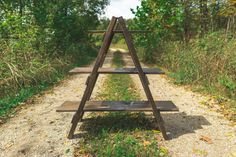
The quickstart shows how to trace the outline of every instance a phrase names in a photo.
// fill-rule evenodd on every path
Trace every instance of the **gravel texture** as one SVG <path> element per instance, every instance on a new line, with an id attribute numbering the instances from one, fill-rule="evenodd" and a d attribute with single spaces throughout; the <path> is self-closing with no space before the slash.
<path id="1" fill-rule="evenodd" d="M 179 112 L 167 113 L 162 113 L 163 119 L 164 119 L 167 132 L 169 134 L 170 140 L 164 142 L 165 146 L 169 149 L 170 155 L 174 157 L 200 157 L 204 156 L 211 157 L 236 157 L 236 126 L 231 122 L 224 118 L 222 114 L 215 111 L 219 108 L 216 102 L 210 102 L 207 100 L 211 100 L 208 96 L 193 92 L 191 90 L 189 87 L 180 86 L 173 84 L 167 76 L 163 75 L 147 75 L 149 80 L 150 84 L 149 86 L 155 100 L 169 100 L 173 101 L 175 105 L 179 108 Z M 145 100 L 146 96 L 142 89 L 143 89 L 138 75 L 131 75 L 132 78 L 141 92 L 141 98 Z M 125 61 L 127 67 L 133 67 L 133 63 L 130 56 L 127 53 L 123 53 L 123 58 Z M 213 103 L 211 108 L 205 105 L 203 105 L 207 103 Z M 149 67 L 146 65 L 142 64 L 143 67 Z M 121 52 L 125 52 L 124 50 Z"/>
<path id="2" fill-rule="evenodd" d="M 87 78 L 88 74 L 72 75 L 53 88 L 44 92 L 40 95 L 34 97 L 34 101 L 26 103 L 18 113 L 6 123 L 0 126 L 0 156 L 5 157 L 38 156 L 42 157 L 67 156 L 73 156 L 73 146 L 79 139 L 67 140 L 67 134 L 70 128 L 70 123 L 73 113 L 59 113 L 55 112 L 56 107 L 60 106 L 65 100 L 80 100 L 85 88 L 84 84 Z M 221 114 L 216 112 L 217 104 L 212 106 L 216 108 L 210 108 L 201 103 L 209 100 L 208 96 L 193 92 L 185 87 L 175 85 L 169 81 L 168 77 L 161 75 L 148 75 L 150 83 L 150 88 L 154 96 L 155 100 L 172 100 L 179 108 L 180 112 L 168 113 L 162 113 L 165 123 L 167 131 L 171 139 L 167 141 L 164 141 L 164 145 L 168 148 L 171 156 L 182 157 L 196 157 L 200 156 L 215 157 L 236 157 L 236 127 L 222 116 Z M 100 75 L 92 96 L 94 98 L 100 89 L 105 79 L 105 75 Z M 147 99 L 142 89 L 141 84 L 137 75 L 131 75 L 134 81 L 140 89 L 142 98 Z M 133 65 L 130 57 L 125 53 L 123 57 L 128 67 Z M 109 55 L 105 62 L 105 66 L 110 66 L 112 55 Z M 80 127 L 77 127 L 77 133 Z"/>
<path id="3" fill-rule="evenodd" d="M 51 89 L 44 92 L 40 95 L 34 96 L 32 103 L 27 103 L 23 105 L 21 110 L 14 117 L 9 120 L 4 124 L 0 126 L 0 157 L 20 157 L 24 156 L 31 157 L 48 157 L 69 156 L 73 156 L 73 145 L 76 144 L 79 139 L 68 140 L 67 135 L 71 125 L 71 120 L 74 113 L 57 113 L 56 108 L 61 105 L 64 101 L 69 100 L 80 101 L 85 88 L 85 82 L 89 74 L 79 74 L 71 76 L 63 81 Z M 100 89 L 105 79 L 105 75 L 100 75 L 92 95 L 91 99 L 93 99 L 96 95 Z M 112 55 L 111 53 L 105 61 L 104 66 L 110 66 Z M 80 131 L 78 125 L 76 132 Z"/>

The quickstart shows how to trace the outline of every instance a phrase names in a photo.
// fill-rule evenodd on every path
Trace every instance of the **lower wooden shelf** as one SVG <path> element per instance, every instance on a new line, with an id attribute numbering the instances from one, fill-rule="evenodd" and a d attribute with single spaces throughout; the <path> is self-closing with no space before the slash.
<path id="1" fill-rule="evenodd" d="M 87 101 L 85 106 L 84 109 L 85 112 L 98 111 L 153 111 L 151 105 L 147 102 L 149 101 Z M 59 112 L 76 112 L 79 106 L 80 102 L 81 101 L 66 101 L 59 107 L 58 107 L 56 111 Z M 158 109 L 160 109 L 160 111 L 177 111 L 179 110 L 175 104 L 171 101 L 156 101 L 157 110 Z"/>

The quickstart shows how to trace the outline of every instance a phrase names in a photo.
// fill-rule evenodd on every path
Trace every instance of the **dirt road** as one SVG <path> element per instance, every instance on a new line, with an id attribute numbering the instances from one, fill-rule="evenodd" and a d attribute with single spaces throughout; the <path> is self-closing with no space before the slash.
<path id="1" fill-rule="evenodd" d="M 0 157 L 20 157 L 24 156 L 31 157 L 42 157 L 73 156 L 73 144 L 79 139 L 69 140 L 67 138 L 67 134 L 70 128 L 70 124 L 73 114 L 74 113 L 57 113 L 56 108 L 61 105 L 64 101 L 68 100 L 72 100 L 80 101 L 85 88 L 85 82 L 89 74 L 79 74 L 71 76 L 63 81 L 58 85 L 51 89 L 47 91 L 41 96 L 37 98 L 35 103 L 23 105 L 24 107 L 16 116 L 12 118 L 6 123 L 0 126 Z M 96 95 L 96 94 L 100 89 L 105 79 L 106 75 L 100 75 L 97 83 L 92 95 L 92 100 Z M 112 55 L 110 53 L 105 61 L 104 66 L 110 66 Z M 79 129 L 77 126 L 77 132 Z"/>
<path id="2" fill-rule="evenodd" d="M 35 103 L 23 105 L 26 106 L 14 117 L 0 127 L 0 157 L 43 156 L 47 157 L 58 156 L 73 156 L 73 143 L 76 143 L 78 139 L 70 140 L 66 139 L 70 124 L 73 113 L 56 113 L 55 109 L 67 100 L 80 100 L 84 90 L 85 86 L 84 84 L 87 78 L 88 74 L 81 74 L 72 76 L 65 80 L 55 87 L 47 91 L 41 96 L 37 98 Z M 166 76 L 158 75 L 148 75 L 151 90 L 156 100 L 172 100 L 179 108 L 181 112 L 171 113 L 162 113 L 165 122 L 167 131 L 172 139 L 163 142 L 169 150 L 171 156 L 182 157 L 196 157 L 200 156 L 219 157 L 236 157 L 236 127 L 234 126 L 220 114 L 209 108 L 201 102 L 208 100 L 207 96 L 195 93 L 183 87 L 172 84 Z M 105 75 L 101 75 L 98 80 L 98 83 L 93 93 L 93 97 L 98 93 L 105 79 Z M 138 88 L 142 91 L 141 84 L 137 75 L 131 75 Z M 128 67 L 133 65 L 130 57 L 125 53 L 123 57 Z M 111 62 L 112 54 L 106 59 L 105 66 L 109 66 Z M 142 99 L 146 99 L 145 94 L 141 91 Z"/>
<path id="3" fill-rule="evenodd" d="M 194 92 L 181 86 L 174 85 L 165 75 L 147 75 L 150 83 L 150 88 L 153 94 L 154 100 L 169 100 L 173 101 L 180 111 L 175 113 L 162 113 L 165 123 L 168 134 L 172 138 L 164 143 L 169 150 L 171 156 L 176 157 L 200 157 L 204 156 L 211 157 L 236 157 L 236 127 L 230 122 L 224 118 L 221 114 L 216 112 L 217 105 L 212 105 L 216 107 L 211 109 L 204 105 L 203 105 L 206 101 L 210 100 L 208 96 L 205 96 Z M 124 53 L 123 58 L 125 60 L 127 67 L 132 67 L 133 65 L 131 58 L 127 53 Z M 143 91 L 141 83 L 137 75 L 131 77 L 140 89 L 139 91 Z M 146 99 L 145 93 L 141 92 L 142 99 Z M 147 66 L 143 64 L 143 67 L 147 67 Z M 213 102 L 207 102 L 210 103 L 215 103 Z"/>

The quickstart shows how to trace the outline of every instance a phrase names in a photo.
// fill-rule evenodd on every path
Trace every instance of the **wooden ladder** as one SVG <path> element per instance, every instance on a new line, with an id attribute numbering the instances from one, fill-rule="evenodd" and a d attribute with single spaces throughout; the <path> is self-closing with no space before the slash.
<path id="1" fill-rule="evenodd" d="M 72 73 L 90 73 L 90 75 L 87 79 L 86 84 L 87 85 L 82 98 L 81 101 L 67 101 L 62 104 L 57 110 L 57 112 L 75 112 L 75 113 L 72 119 L 72 125 L 68 137 L 70 139 L 72 139 L 77 125 L 82 119 L 84 112 L 107 111 L 152 111 L 158 126 L 163 135 L 164 139 L 168 139 L 164 125 L 163 119 L 160 113 L 162 111 L 178 111 L 178 108 L 170 101 L 157 101 L 155 102 L 151 93 L 149 86 L 149 81 L 145 74 L 163 74 L 164 72 L 159 69 L 155 68 L 149 69 L 146 68 L 142 69 L 132 40 L 131 33 L 135 33 L 135 31 L 129 31 L 127 28 L 123 17 L 112 17 L 107 30 L 105 31 L 93 31 L 93 33 L 105 33 L 102 45 L 99 52 L 95 63 L 93 68 L 76 68 L 70 71 Z M 138 74 L 147 97 L 148 101 L 132 101 L 128 102 L 120 101 L 89 101 L 96 82 L 98 77 L 100 73 L 103 74 Z M 113 37 L 115 33 L 123 33 L 130 54 L 136 68 L 102 68 L 103 64 Z M 118 27 L 122 30 L 116 30 L 117 24 L 121 25 Z M 146 31 L 137 31 L 137 33 L 141 33 Z"/>

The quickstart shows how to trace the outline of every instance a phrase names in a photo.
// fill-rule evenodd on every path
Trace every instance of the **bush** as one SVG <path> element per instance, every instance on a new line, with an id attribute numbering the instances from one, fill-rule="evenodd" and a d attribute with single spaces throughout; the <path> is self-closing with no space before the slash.
<path id="1" fill-rule="evenodd" d="M 163 51 L 159 60 L 159 63 L 166 68 L 173 72 L 171 75 L 175 78 L 177 83 L 186 83 L 197 84 L 205 86 L 210 86 L 215 90 L 214 92 L 218 93 L 232 99 L 236 99 L 236 71 L 235 73 L 236 65 L 236 40 L 232 38 L 226 39 L 224 34 L 220 32 L 208 34 L 205 38 L 192 40 L 188 45 L 181 42 L 163 43 L 162 46 Z"/>

